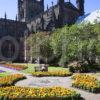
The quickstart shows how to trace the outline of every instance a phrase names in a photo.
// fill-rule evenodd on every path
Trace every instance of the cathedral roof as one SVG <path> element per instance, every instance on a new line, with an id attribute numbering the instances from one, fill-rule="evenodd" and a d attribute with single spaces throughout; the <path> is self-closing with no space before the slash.
<path id="1" fill-rule="evenodd" d="M 23 24 L 27 24 L 24 22 L 18 21 L 10 19 L 0 18 L 0 22 L 6 22 L 4 21 L 11 23 L 16 23 Z"/>
<path id="2" fill-rule="evenodd" d="M 44 15 L 49 13 L 52 12 L 52 9 L 56 9 L 59 5 L 57 4 L 55 5 L 50 7 L 50 8 L 43 12 L 31 19 L 30 20 L 28 23 L 31 23 L 32 21 L 36 21 L 36 19 L 40 18 Z M 74 11 L 78 12 L 78 9 L 70 2 L 65 2 L 64 4 L 64 8 L 65 7 Z"/>

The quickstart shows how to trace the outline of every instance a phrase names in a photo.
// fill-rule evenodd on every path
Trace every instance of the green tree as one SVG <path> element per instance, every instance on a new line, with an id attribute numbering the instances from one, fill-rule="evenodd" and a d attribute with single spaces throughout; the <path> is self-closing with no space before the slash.
<path id="1" fill-rule="evenodd" d="M 46 47 L 47 47 L 47 45 L 50 45 L 47 43 L 47 40 L 49 40 L 49 35 L 46 33 L 45 32 L 39 32 L 39 33 L 32 34 L 27 38 L 27 45 L 29 47 L 29 50 L 28 50 L 27 55 L 28 57 L 30 57 L 30 59 L 32 60 L 33 58 L 36 59 L 41 56 L 41 54 L 42 54 L 43 57 L 43 54 L 48 53 L 44 51 L 48 51 L 46 50 L 47 48 Z M 43 48 L 42 49 L 44 49 L 44 50 L 40 50 L 43 45 Z M 44 48 L 46 48 L 45 50 Z M 46 43 L 47 43 L 47 44 Z M 41 53 L 42 52 L 42 53 Z M 45 53 L 44 52 L 45 52 Z"/>
<path id="2" fill-rule="evenodd" d="M 71 61 L 75 60 L 80 61 L 84 63 L 86 61 L 89 63 L 87 64 L 91 64 L 95 63 L 96 57 L 96 45 L 98 41 L 98 36 L 94 31 L 94 25 L 88 24 L 86 25 L 80 25 L 82 26 L 75 25 L 69 26 L 71 27 L 66 26 L 61 29 L 59 29 L 53 33 L 53 35 L 51 37 L 51 44 L 54 52 L 59 58 L 60 63 L 64 66 L 65 66 L 65 64 Z"/>
<path id="3" fill-rule="evenodd" d="M 53 51 L 50 45 L 50 41 L 49 38 L 47 39 L 40 44 L 40 54 L 43 60 L 47 63 L 48 63 L 52 60 L 54 55 L 53 56 Z"/>

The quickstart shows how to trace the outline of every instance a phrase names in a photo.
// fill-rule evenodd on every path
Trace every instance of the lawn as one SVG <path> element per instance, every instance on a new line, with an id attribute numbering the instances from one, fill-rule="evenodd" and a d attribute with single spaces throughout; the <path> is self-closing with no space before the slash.
<path id="1" fill-rule="evenodd" d="M 50 66 L 49 65 L 49 69 L 50 71 L 59 70 L 66 70 L 67 68 L 60 67 Z"/>
<path id="2" fill-rule="evenodd" d="M 5 73 L 0 73 L 0 77 L 3 77 L 9 75 L 9 73 L 7 72 L 3 72 Z"/>
<path id="3" fill-rule="evenodd" d="M 36 65 L 37 64 L 24 63 L 13 63 L 19 65 L 23 65 L 28 66 L 28 68 L 24 70 L 20 71 L 26 73 L 30 73 L 34 72 L 34 68 Z M 62 70 L 66 70 L 67 68 L 60 67 L 50 66 L 49 67 L 49 71 Z"/>

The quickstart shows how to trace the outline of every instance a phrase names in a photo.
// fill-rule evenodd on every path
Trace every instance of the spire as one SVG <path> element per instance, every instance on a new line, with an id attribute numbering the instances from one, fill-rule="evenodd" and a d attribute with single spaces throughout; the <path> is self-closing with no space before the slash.
<path id="1" fill-rule="evenodd" d="M 44 19 L 42 14 L 41 16 L 41 20 L 42 26 L 41 24 L 41 29 L 44 30 Z"/>
<path id="2" fill-rule="evenodd" d="M 7 19 L 7 15 L 5 11 L 4 18 Z"/>
<path id="3" fill-rule="evenodd" d="M 47 5 L 47 11 L 49 8 L 47 3 Z"/>
<path id="4" fill-rule="evenodd" d="M 16 17 L 15 20 L 18 21 L 18 18 L 16 13 Z"/>
<path id="5" fill-rule="evenodd" d="M 54 4 L 54 3 L 52 0 L 52 8 Z"/>

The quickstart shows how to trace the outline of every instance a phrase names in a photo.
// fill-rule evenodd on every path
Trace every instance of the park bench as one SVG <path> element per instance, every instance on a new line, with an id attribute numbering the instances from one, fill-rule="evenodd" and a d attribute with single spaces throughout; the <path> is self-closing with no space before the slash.
<path id="1" fill-rule="evenodd" d="M 41 72 L 45 71 L 48 71 L 48 65 L 46 64 L 40 64 L 36 66 L 35 67 L 35 72 L 43 71 Z"/>

